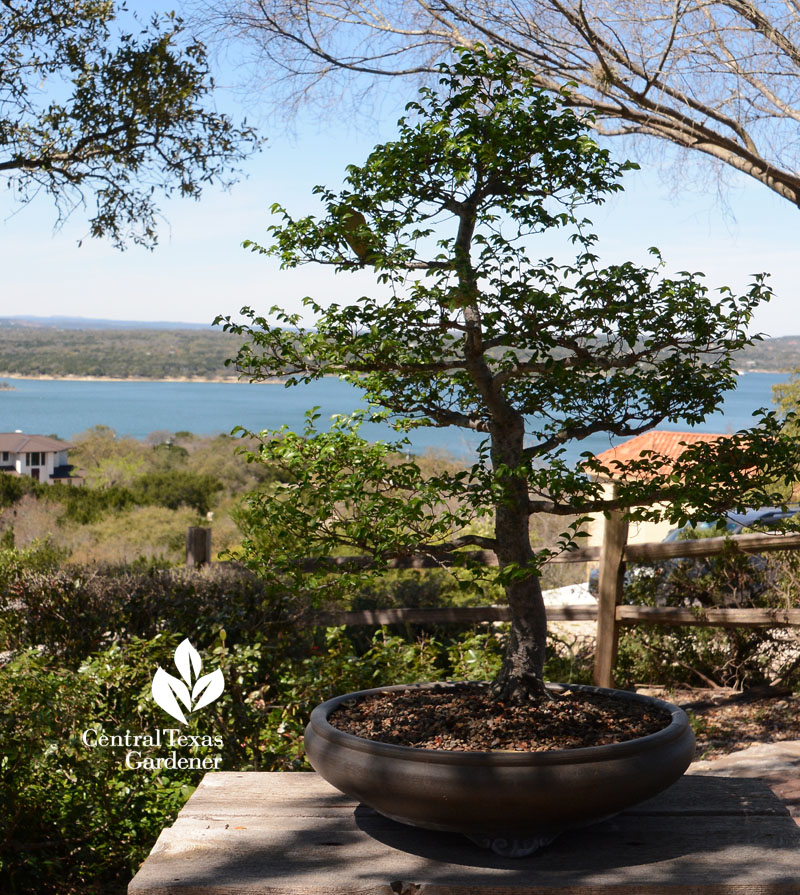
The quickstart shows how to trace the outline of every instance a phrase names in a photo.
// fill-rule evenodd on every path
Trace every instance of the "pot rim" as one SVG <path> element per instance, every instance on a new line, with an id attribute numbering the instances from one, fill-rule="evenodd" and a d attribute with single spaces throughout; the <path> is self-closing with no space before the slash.
<path id="1" fill-rule="evenodd" d="M 448 764 L 468 764 L 489 766 L 504 765 L 523 765 L 528 766 L 612 761 L 660 747 L 684 734 L 689 725 L 687 714 L 678 706 L 655 698 L 627 691 L 577 684 L 547 683 L 548 690 L 576 690 L 617 696 L 631 701 L 657 705 L 671 714 L 670 723 L 660 730 L 648 735 L 615 743 L 584 747 L 533 752 L 522 752 L 507 750 L 480 751 L 431 749 L 386 743 L 356 736 L 337 729 L 328 720 L 329 715 L 345 701 L 362 699 L 375 694 L 407 690 L 440 688 L 467 683 L 487 683 L 471 681 L 447 681 L 416 684 L 401 684 L 356 691 L 334 697 L 316 706 L 311 713 L 309 724 L 316 734 L 334 745 L 400 760 Z"/>

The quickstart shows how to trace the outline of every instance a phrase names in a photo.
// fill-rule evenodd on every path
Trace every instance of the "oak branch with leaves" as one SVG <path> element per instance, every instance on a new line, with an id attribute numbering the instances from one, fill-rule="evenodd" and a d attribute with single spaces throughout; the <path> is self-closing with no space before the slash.
<path id="1" fill-rule="evenodd" d="M 267 318 L 245 308 L 246 325 L 219 317 L 225 328 L 249 337 L 234 363 L 253 381 L 280 375 L 297 385 L 334 373 L 361 388 L 373 410 L 337 420 L 330 432 L 317 431 L 312 414 L 305 433 L 263 433 L 257 457 L 284 466 L 287 481 L 273 494 L 251 496 L 245 552 L 254 563 L 290 571 L 298 555 L 325 555 L 343 546 L 373 555 L 377 572 L 386 558 L 420 553 L 442 558 L 470 546 L 494 550 L 513 619 L 506 657 L 495 688 L 504 699 L 541 698 L 547 627 L 538 571 L 554 552 L 573 547 L 582 519 L 567 525 L 556 547 L 534 550 L 530 535 L 530 515 L 541 512 L 573 517 L 622 508 L 634 519 L 667 517 L 672 523 L 770 502 L 779 489 L 796 480 L 800 450 L 768 413 L 755 428 L 718 441 L 691 445 L 672 469 L 653 452 L 608 469 L 586 452 L 574 468 L 564 458 L 565 446 L 597 433 L 632 437 L 666 421 L 697 424 L 721 406 L 723 392 L 736 384 L 731 358 L 752 340 L 746 334 L 754 308 L 771 295 L 762 275 L 741 297 L 724 288 L 712 296 L 699 274 L 664 278 L 657 251 L 652 268 L 627 262 L 602 267 L 584 210 L 621 189 L 620 177 L 632 164 L 616 162 L 587 135 L 588 123 L 560 101 L 538 91 L 511 55 L 479 49 L 441 67 L 438 89 L 423 89 L 400 122 L 397 140 L 376 147 L 363 166 L 349 166 L 344 191 L 316 188 L 328 213 L 295 220 L 282 210 L 268 249 L 251 243 L 251 249 L 279 256 L 286 268 L 313 261 L 343 272 L 370 267 L 391 296 L 325 306 L 306 298 L 316 324 L 306 329 L 298 317 L 273 308 Z M 413 457 L 401 458 L 402 444 L 370 444 L 357 435 L 360 419 L 387 418 L 400 432 L 421 426 L 458 427 L 485 435 L 472 468 L 426 476 Z M 550 230 L 573 242 L 573 263 L 535 259 L 536 239 Z M 611 475 L 618 484 L 612 499 L 602 485 Z"/>
<path id="2" fill-rule="evenodd" d="M 152 247 L 157 242 L 158 198 L 178 195 L 197 199 L 208 183 L 231 184 L 236 178 L 236 166 L 259 146 L 260 140 L 250 127 L 237 125 L 213 108 L 209 98 L 214 88 L 203 45 L 185 34 L 183 23 L 172 14 L 153 18 L 144 26 L 134 18 L 127 18 L 135 33 L 123 30 L 128 9 L 112 0 L 2 0 L 0 11 L 0 176 L 16 199 L 24 204 L 43 192 L 55 201 L 59 224 L 79 208 L 89 207 L 89 235 L 108 238 L 120 249 L 131 243 Z"/>

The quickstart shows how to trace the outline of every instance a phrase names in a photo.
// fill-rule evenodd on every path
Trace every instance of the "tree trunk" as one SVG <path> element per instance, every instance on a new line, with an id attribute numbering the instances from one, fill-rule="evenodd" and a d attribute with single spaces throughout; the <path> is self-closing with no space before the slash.
<path id="1" fill-rule="evenodd" d="M 505 588 L 512 616 L 511 629 L 502 668 L 493 684 L 493 691 L 501 700 L 513 703 L 536 702 L 549 697 L 545 688 L 543 673 L 546 654 L 546 615 L 539 578 L 532 575 Z"/>
<path id="2" fill-rule="evenodd" d="M 530 544 L 527 477 L 522 474 L 504 471 L 517 469 L 521 461 L 524 435 L 524 421 L 521 416 L 501 426 L 496 424 L 492 428 L 492 459 L 503 494 L 495 508 L 496 549 L 500 570 L 513 566 L 519 570 L 518 576 L 506 583 L 505 590 L 512 617 L 511 629 L 503 664 L 492 688 L 499 699 L 516 703 L 538 701 L 547 697 L 543 676 L 546 648 L 547 623 L 539 576 L 532 571 L 533 552 Z"/>

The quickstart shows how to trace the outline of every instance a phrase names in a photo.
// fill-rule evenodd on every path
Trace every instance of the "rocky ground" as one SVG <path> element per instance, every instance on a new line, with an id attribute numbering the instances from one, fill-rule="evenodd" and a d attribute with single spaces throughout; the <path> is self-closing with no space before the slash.
<path id="1" fill-rule="evenodd" d="M 668 691 L 661 689 L 650 688 L 638 690 L 668 700 L 684 708 L 690 716 L 697 740 L 697 759 L 715 759 L 759 743 L 774 743 L 793 740 L 800 741 L 800 695 L 794 695 L 788 690 L 755 689 L 740 693 L 729 690 L 696 690 Z"/>

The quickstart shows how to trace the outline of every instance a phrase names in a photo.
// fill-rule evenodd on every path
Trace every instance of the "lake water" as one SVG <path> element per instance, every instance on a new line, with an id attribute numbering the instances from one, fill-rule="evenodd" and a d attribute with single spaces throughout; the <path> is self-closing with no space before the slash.
<path id="1" fill-rule="evenodd" d="M 227 432 L 239 424 L 251 430 L 276 429 L 284 425 L 296 430 L 303 428 L 305 410 L 319 405 L 322 425 L 334 414 L 350 412 L 360 405 L 360 391 L 334 377 L 287 389 L 282 384 L 137 382 L 30 380 L 6 378 L 14 390 L 0 391 L 0 431 L 21 430 L 28 433 L 53 434 L 68 440 L 92 426 L 103 423 L 120 434 L 142 439 L 152 432 L 185 430 L 200 434 Z M 788 374 L 747 373 L 739 377 L 739 387 L 726 396 L 723 412 L 709 417 L 696 431 L 727 433 L 753 425 L 752 413 L 760 407 L 772 408 L 772 386 L 787 380 Z M 455 455 L 470 454 L 481 437 L 458 429 L 417 429 L 410 434 L 411 451 L 420 452 L 429 449 L 443 449 Z M 607 436 L 597 435 L 571 447 L 567 459 L 574 460 L 585 449 L 597 453 L 612 445 Z M 373 440 L 397 438 L 388 427 L 369 425 L 362 427 L 362 435 Z M 684 430 L 687 426 L 663 424 L 661 429 Z"/>

